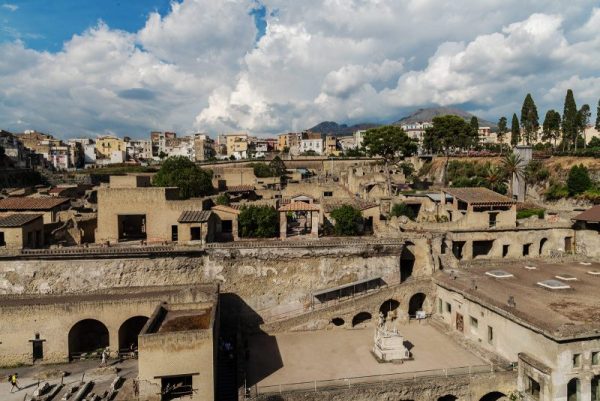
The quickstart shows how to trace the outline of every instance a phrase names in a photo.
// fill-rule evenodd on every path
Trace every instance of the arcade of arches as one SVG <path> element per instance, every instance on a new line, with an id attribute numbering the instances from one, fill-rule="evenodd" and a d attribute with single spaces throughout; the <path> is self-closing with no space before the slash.
<path id="1" fill-rule="evenodd" d="M 116 350 L 115 344 L 110 344 L 109 335 L 109 331 L 106 325 L 100 321 L 95 319 L 84 319 L 74 324 L 68 334 L 68 351 L 69 359 L 73 359 L 78 357 L 83 354 L 98 351 L 107 347 L 112 347 L 112 351 Z M 138 336 L 148 319 L 148 317 L 142 316 L 134 316 L 123 322 L 119 328 L 118 333 L 118 351 L 121 352 L 137 349 L 138 340 Z"/>

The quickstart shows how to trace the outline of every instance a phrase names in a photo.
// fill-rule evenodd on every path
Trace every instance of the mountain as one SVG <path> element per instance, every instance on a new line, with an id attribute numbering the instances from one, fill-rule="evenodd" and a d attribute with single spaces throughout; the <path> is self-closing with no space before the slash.
<path id="1" fill-rule="evenodd" d="M 380 126 L 380 124 L 365 123 L 361 123 L 349 126 L 346 124 L 339 124 L 335 122 L 330 121 L 326 121 L 320 123 L 313 127 L 307 130 L 312 132 L 324 134 L 332 134 L 338 136 L 345 136 L 352 135 L 355 131 L 360 130 L 368 129 Z"/>
<path id="2" fill-rule="evenodd" d="M 400 125 L 406 123 L 422 122 L 426 121 L 430 122 L 434 117 L 446 115 L 455 115 L 461 117 L 469 122 L 473 114 L 457 108 L 449 107 L 432 107 L 430 108 L 422 108 L 417 110 L 409 115 L 390 124 L 393 125 Z M 307 130 L 314 132 L 324 134 L 332 134 L 338 136 L 343 136 L 352 135 L 355 131 L 377 127 L 383 124 L 361 123 L 349 126 L 346 124 L 341 124 L 331 121 L 324 121 Z M 497 129 L 497 124 L 491 122 L 478 117 L 479 127 L 490 127 L 493 129 Z"/>
<path id="3" fill-rule="evenodd" d="M 467 121 L 469 121 L 473 116 L 473 114 L 467 112 L 453 107 L 433 107 L 431 108 L 423 108 L 419 109 L 407 116 L 393 123 L 393 125 L 399 125 L 407 123 L 423 122 L 425 121 L 430 122 L 434 117 L 446 115 L 455 115 L 461 117 Z M 479 126 L 487 126 L 493 128 L 497 128 L 496 124 L 478 117 Z"/>

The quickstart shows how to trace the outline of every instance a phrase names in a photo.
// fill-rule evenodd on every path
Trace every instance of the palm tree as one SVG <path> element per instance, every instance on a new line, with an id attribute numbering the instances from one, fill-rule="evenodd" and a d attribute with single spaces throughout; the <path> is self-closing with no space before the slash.
<path id="1" fill-rule="evenodd" d="M 502 172 L 497 165 L 488 164 L 485 171 L 485 179 L 489 186 L 490 190 L 496 191 L 502 181 Z"/>
<path id="2" fill-rule="evenodd" d="M 507 178 L 508 190 L 509 196 L 512 200 L 513 192 L 512 183 L 515 178 L 518 180 L 524 178 L 525 164 L 522 157 L 518 154 L 514 153 L 511 153 L 506 155 L 502 162 L 502 167 Z"/>

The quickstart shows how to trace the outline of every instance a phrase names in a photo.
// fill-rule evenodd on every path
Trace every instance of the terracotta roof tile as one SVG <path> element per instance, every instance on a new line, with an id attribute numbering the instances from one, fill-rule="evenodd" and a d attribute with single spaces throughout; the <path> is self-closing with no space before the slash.
<path id="1" fill-rule="evenodd" d="M 25 197 L 11 197 L 0 200 L 0 210 L 49 210 L 71 201 L 69 198 L 53 197 L 41 197 L 37 198 Z"/>
<path id="2" fill-rule="evenodd" d="M 20 227 L 33 221 L 43 216 L 42 214 L 13 214 L 6 216 L 0 217 L 0 227 L 6 228 L 15 227 Z"/>
<path id="3" fill-rule="evenodd" d="M 470 204 L 482 204 L 489 205 L 493 204 L 497 205 L 499 204 L 508 205 L 516 203 L 516 202 L 505 196 L 484 187 L 466 187 L 464 188 L 446 188 L 442 191 Z"/>
<path id="4" fill-rule="evenodd" d="M 192 210 L 190 211 L 183 211 L 179 217 L 178 220 L 179 223 L 199 223 L 208 221 L 212 212 L 208 210 Z"/>
<path id="5" fill-rule="evenodd" d="M 350 205 L 362 211 L 370 208 L 379 207 L 376 203 L 371 202 L 360 199 L 349 198 L 347 199 L 341 199 L 326 201 L 324 201 L 324 209 L 327 214 L 338 208 L 344 205 Z"/>
<path id="6" fill-rule="evenodd" d="M 595 222 L 600 222 L 600 205 L 596 205 L 589 209 L 574 217 L 573 219 L 578 221 Z"/>
<path id="7" fill-rule="evenodd" d="M 305 203 L 307 202 L 294 201 L 282 206 L 277 210 L 282 211 L 320 211 L 320 210 L 319 206 L 313 204 Z"/>

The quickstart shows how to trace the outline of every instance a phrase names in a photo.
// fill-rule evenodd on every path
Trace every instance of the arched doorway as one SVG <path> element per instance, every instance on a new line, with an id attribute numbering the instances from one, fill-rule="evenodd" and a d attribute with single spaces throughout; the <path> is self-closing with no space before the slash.
<path id="1" fill-rule="evenodd" d="M 541 255 L 543 255 L 544 247 L 548 240 L 547 238 L 542 238 L 540 242 L 539 253 Z"/>
<path id="2" fill-rule="evenodd" d="M 438 401 L 455 401 L 459 398 L 453 395 L 449 394 L 438 398 Z"/>
<path id="3" fill-rule="evenodd" d="M 137 349 L 138 343 L 138 336 L 148 319 L 148 317 L 142 316 L 136 316 L 128 319 L 120 326 L 118 334 L 119 336 L 119 351 L 128 351 L 132 348 Z"/>
<path id="4" fill-rule="evenodd" d="M 387 314 L 394 311 L 399 307 L 400 303 L 396 300 L 392 299 L 389 299 L 382 303 L 379 309 L 379 311 L 386 317 L 389 315 Z"/>
<path id="5" fill-rule="evenodd" d="M 412 316 L 416 315 L 416 312 L 422 310 L 426 297 L 426 295 L 422 293 L 415 293 L 410 299 L 408 312 L 410 316 Z"/>
<path id="6" fill-rule="evenodd" d="M 366 312 L 361 312 L 359 313 L 353 317 L 352 322 L 352 327 L 356 327 L 355 326 L 360 324 L 365 323 L 371 320 L 372 316 L 370 313 Z"/>
<path id="7" fill-rule="evenodd" d="M 93 319 L 86 319 L 78 322 L 71 328 L 68 335 L 69 353 L 69 358 L 72 359 L 78 357 L 82 354 L 96 351 L 109 346 L 109 333 L 107 327 L 100 321 Z"/>
<path id="8" fill-rule="evenodd" d="M 415 262 L 415 258 L 414 254 L 410 249 L 414 247 L 414 243 L 408 242 L 404 246 L 400 258 L 400 283 L 405 281 L 412 276 Z"/>
<path id="9" fill-rule="evenodd" d="M 345 322 L 343 318 L 337 317 L 334 318 L 330 321 L 336 326 L 343 326 Z"/>
<path id="10" fill-rule="evenodd" d="M 580 381 L 578 378 L 574 378 L 569 381 L 567 385 L 567 401 L 580 401 L 581 399 L 581 388 Z"/>
<path id="11" fill-rule="evenodd" d="M 495 391 L 497 392 L 491 392 L 487 394 L 480 398 L 480 401 L 497 401 L 506 400 L 506 395 L 500 392 Z"/>

